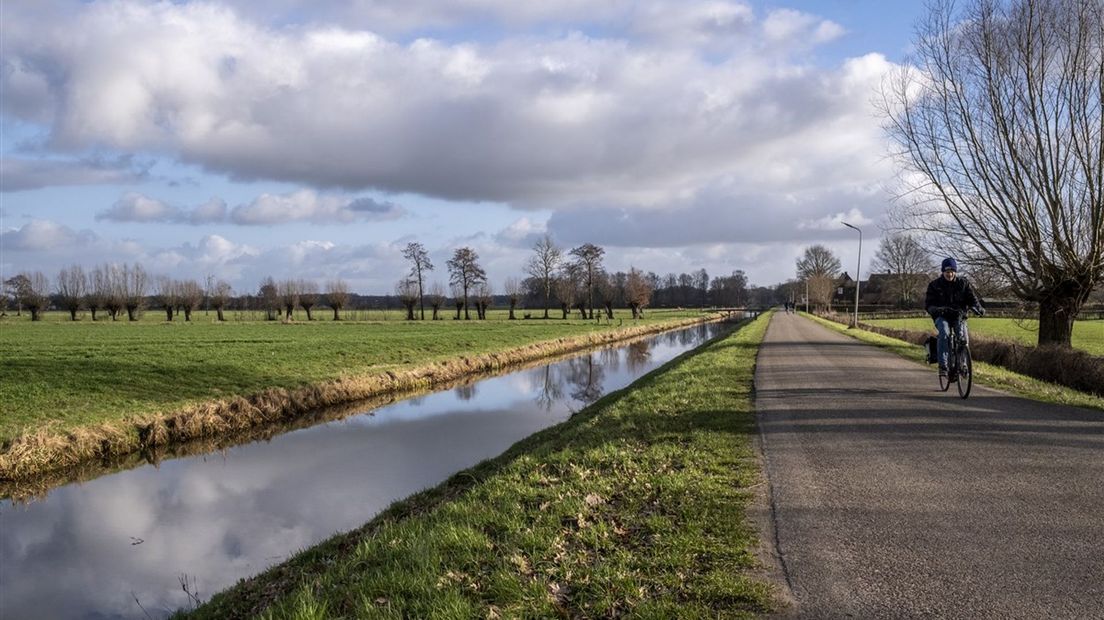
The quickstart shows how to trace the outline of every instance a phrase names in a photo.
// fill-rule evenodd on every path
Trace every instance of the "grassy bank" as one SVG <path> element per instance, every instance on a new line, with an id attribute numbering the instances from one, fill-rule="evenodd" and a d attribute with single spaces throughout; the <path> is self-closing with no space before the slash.
<path id="1" fill-rule="evenodd" d="M 1046 402 L 1104 410 L 1104 398 L 1098 397 L 1058 385 L 1031 378 L 991 364 L 975 361 L 973 365 L 975 382 L 1025 397 Z M 862 330 L 849 329 L 843 325 L 810 314 L 800 313 L 804 316 L 824 326 L 862 341 L 894 352 L 903 357 L 926 364 L 926 354 L 922 346 Z M 970 328 L 974 329 L 974 319 L 970 320 Z M 933 384 L 935 379 L 933 370 Z"/>
<path id="2" fill-rule="evenodd" d="M 1038 320 L 1019 320 L 1007 318 L 971 318 L 969 322 L 971 333 L 976 335 L 1018 342 L 1030 346 L 1036 346 L 1038 335 Z M 1073 347 L 1078 348 L 1098 356 L 1104 356 L 1104 320 L 1075 321 L 1071 343 Z M 931 320 L 926 318 L 911 318 L 909 319 L 884 319 L 865 321 L 873 325 L 901 329 L 921 331 L 933 331 Z"/>
<path id="3" fill-rule="evenodd" d="M 115 419 L 125 415 L 165 412 L 212 399 L 246 395 L 270 388 L 290 389 L 351 376 L 390 371 L 462 356 L 474 356 L 542 341 L 607 331 L 618 326 L 577 320 L 459 321 L 300 322 L 291 324 L 257 321 L 219 323 L 204 321 L 167 323 L 151 312 L 137 323 L 101 321 L 63 322 L 54 313 L 40 324 L 11 317 L 0 322 L 0 349 L 5 353 L 0 369 L 0 443 L 47 421 L 65 429 Z M 701 314 L 658 311 L 649 313 L 643 325 Z"/>
<path id="4" fill-rule="evenodd" d="M 96 459 L 232 432 L 290 419 L 317 409 L 397 390 L 425 387 L 468 375 L 702 320 L 701 314 L 654 313 L 647 321 L 619 326 L 576 321 L 397 322 L 382 324 L 330 323 L 290 324 L 92 324 L 22 324 L 21 339 L 11 335 L 19 330 L 1 329 L 14 355 L 0 369 L 0 402 L 4 402 L 5 444 L 0 457 L 0 478 L 22 478 Z"/>
<path id="5" fill-rule="evenodd" d="M 399 502 L 359 530 L 337 536 L 221 594 L 189 616 L 194 618 L 261 617 L 280 618 L 605 617 L 629 614 L 648 618 L 745 617 L 771 608 L 770 588 L 754 576 L 755 533 L 744 516 L 758 473 L 752 437 L 755 431 L 751 392 L 755 356 L 767 324 L 765 317 L 694 353 L 679 358 L 626 389 L 607 396 L 565 422 L 522 441 L 500 457 L 457 474 L 438 487 Z"/>

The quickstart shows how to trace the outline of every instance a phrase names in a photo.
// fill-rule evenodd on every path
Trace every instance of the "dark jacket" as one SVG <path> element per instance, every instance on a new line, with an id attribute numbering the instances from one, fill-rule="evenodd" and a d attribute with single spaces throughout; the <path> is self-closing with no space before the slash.
<path id="1" fill-rule="evenodd" d="M 968 281 L 959 275 L 954 281 L 948 281 L 941 276 L 931 282 L 928 286 L 925 299 L 925 307 L 929 314 L 934 318 L 940 314 L 939 308 L 952 308 L 958 310 L 965 310 L 976 307 L 981 306 L 982 301 L 975 293 Z"/>

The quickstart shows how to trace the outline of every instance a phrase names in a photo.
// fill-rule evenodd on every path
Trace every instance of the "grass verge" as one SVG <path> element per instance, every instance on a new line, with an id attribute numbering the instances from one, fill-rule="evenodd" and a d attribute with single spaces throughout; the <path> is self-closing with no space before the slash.
<path id="1" fill-rule="evenodd" d="M 1045 402 L 1104 410 L 1104 398 L 1099 397 L 1055 384 L 1042 381 L 987 363 L 974 361 L 974 377 L 977 382 L 1021 396 Z M 850 329 L 844 325 L 802 312 L 801 315 L 835 331 L 852 337 L 860 341 L 891 351 L 903 357 L 926 364 L 926 353 L 922 347 L 911 343 L 863 330 Z"/>
<path id="2" fill-rule="evenodd" d="M 1038 321 L 1030 319 L 1022 320 L 1003 318 L 975 317 L 970 320 L 969 325 L 972 334 L 1012 341 L 1028 346 L 1035 346 L 1038 338 Z M 1097 356 L 1104 356 L 1104 320 L 1079 320 L 1074 323 L 1071 346 Z M 927 317 L 922 318 L 882 319 L 865 321 L 872 325 L 899 329 L 932 332 L 932 321 Z"/>
<path id="3" fill-rule="evenodd" d="M 5 442 L 0 453 L 0 480 L 20 480 L 39 477 L 48 472 L 73 468 L 88 460 L 110 460 L 122 455 L 226 434 L 241 433 L 255 427 L 289 421 L 322 408 L 404 390 L 423 389 L 477 373 L 492 371 L 540 359 L 702 322 L 703 318 L 685 318 L 648 323 L 627 328 L 607 328 L 516 346 L 503 346 L 498 350 L 485 351 L 487 344 L 483 342 L 478 348 L 483 354 L 473 354 L 458 348 L 448 359 L 400 368 L 375 368 L 360 375 L 346 375 L 334 380 L 321 380 L 294 388 L 274 387 L 249 394 L 208 400 L 167 412 L 130 415 L 118 412 L 102 421 L 88 423 L 71 428 L 61 424 L 43 423 Z M 719 315 L 709 315 L 708 320 L 720 319 Z"/>
<path id="4" fill-rule="evenodd" d="M 759 474 L 754 445 L 755 422 L 751 397 L 755 357 L 769 319 L 764 317 L 719 340 L 675 360 L 625 389 L 608 395 L 563 423 L 521 441 L 501 456 L 457 474 L 439 486 L 395 504 L 360 529 L 337 536 L 220 594 L 186 618 L 330 618 L 607 617 L 625 615 L 658 618 L 747 617 L 773 609 L 772 588 L 755 576 L 756 533 L 744 514 Z"/>

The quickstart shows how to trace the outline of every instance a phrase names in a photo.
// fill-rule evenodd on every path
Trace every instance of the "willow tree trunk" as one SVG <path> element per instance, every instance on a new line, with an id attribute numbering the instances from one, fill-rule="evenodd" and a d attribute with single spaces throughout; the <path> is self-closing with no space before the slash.
<path id="1" fill-rule="evenodd" d="M 334 307 L 332 308 L 334 316 L 333 320 L 335 321 L 339 321 L 340 319 L 340 313 L 339 315 L 340 308 L 338 307 Z"/>
<path id="2" fill-rule="evenodd" d="M 224 322 L 225 320 L 223 312 L 223 307 L 220 306 L 216 308 L 217 318 L 218 322 Z"/>
<path id="3" fill-rule="evenodd" d="M 1039 321 L 1038 346 L 1053 345 L 1070 347 L 1071 343 L 1074 321 L 1087 297 L 1087 293 L 1082 293 L 1076 282 L 1061 286 L 1050 296 L 1041 300 L 1039 304 Z"/>

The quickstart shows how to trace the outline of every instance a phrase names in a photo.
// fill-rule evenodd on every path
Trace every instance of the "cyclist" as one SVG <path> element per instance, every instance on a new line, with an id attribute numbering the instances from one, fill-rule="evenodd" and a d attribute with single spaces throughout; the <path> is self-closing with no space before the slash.
<path id="1" fill-rule="evenodd" d="M 937 354 L 940 376 L 947 376 L 948 348 L 948 339 L 949 329 L 956 329 L 956 336 L 960 342 L 966 342 L 967 336 L 965 322 L 959 319 L 960 313 L 972 308 L 979 316 L 985 314 L 980 299 L 966 279 L 957 275 L 957 260 L 949 256 L 943 260 L 941 266 L 941 275 L 928 285 L 925 300 L 925 308 L 934 321 L 938 334 Z"/>

